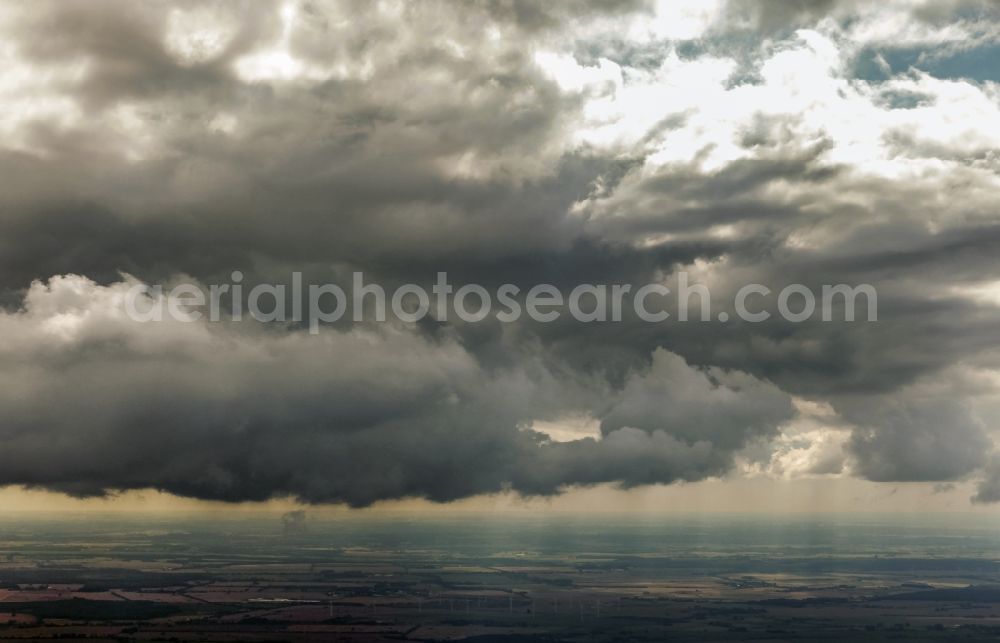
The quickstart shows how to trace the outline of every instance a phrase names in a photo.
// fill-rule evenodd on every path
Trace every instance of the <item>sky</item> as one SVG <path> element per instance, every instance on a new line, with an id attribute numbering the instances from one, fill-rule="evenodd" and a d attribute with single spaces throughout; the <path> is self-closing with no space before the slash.
<path id="1" fill-rule="evenodd" d="M 115 510 L 313 506 L 458 511 L 466 509 L 841 511 L 992 511 L 1000 500 L 1000 213 L 1000 6 L 971 0 L 857 2 L 842 0 L 660 2 L 636 0 L 413 2 L 42 2 L 0 5 L 0 488 L 0 507 Z M 878 292 L 877 320 L 650 321 L 627 315 L 620 322 L 342 319 L 309 332 L 305 322 L 175 320 L 143 324 L 125 314 L 122 301 L 135 284 L 228 284 L 241 271 L 245 286 L 285 283 L 297 271 L 310 283 L 346 283 L 355 271 L 387 287 L 432 283 L 441 270 L 457 283 L 575 286 L 580 283 L 677 285 L 681 272 L 710 287 L 712 310 L 726 309 L 741 286 L 871 284 Z"/>

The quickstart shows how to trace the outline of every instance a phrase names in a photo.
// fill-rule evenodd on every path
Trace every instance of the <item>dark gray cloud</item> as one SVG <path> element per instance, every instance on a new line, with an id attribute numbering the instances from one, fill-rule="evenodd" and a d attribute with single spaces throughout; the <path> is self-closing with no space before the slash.
<path id="1" fill-rule="evenodd" d="M 0 12 L 10 81 L 0 82 L 0 176 L 0 303 L 10 339 L 0 340 L 0 482 L 34 485 L 82 495 L 149 486 L 197 497 L 239 500 L 285 495 L 362 505 L 386 498 L 420 496 L 442 501 L 509 488 L 546 495 L 572 485 L 611 482 L 630 486 L 726 475 L 746 448 L 771 448 L 795 413 L 790 396 L 829 403 L 853 432 L 846 453 L 831 448 L 811 473 L 850 472 L 874 480 L 956 481 L 983 469 L 997 421 L 969 382 L 928 403 L 912 392 L 942 381 L 959 365 L 991 372 L 997 368 L 996 250 L 997 90 L 994 85 L 884 66 L 877 81 L 850 77 L 858 56 L 903 46 L 952 51 L 996 42 L 1000 20 L 984 3 L 917 3 L 893 11 L 856 2 L 668 3 L 593 0 L 550 5 L 500 0 L 468 3 L 218 3 L 41 2 Z M 628 314 L 621 324 L 428 324 L 382 328 L 343 322 L 312 338 L 295 329 L 195 326 L 130 328 L 109 313 L 124 272 L 150 284 L 185 278 L 223 282 L 237 268 L 252 283 L 287 280 L 292 269 L 324 282 L 358 269 L 387 286 L 431 282 L 440 270 L 459 283 L 674 283 L 678 270 L 691 270 L 712 285 L 712 310 L 728 310 L 740 285 L 874 284 L 880 293 L 878 323 L 645 323 Z M 571 414 L 589 414 L 601 424 L 601 438 L 558 444 L 528 427 Z"/>
<path id="2" fill-rule="evenodd" d="M 857 454 L 859 474 L 876 481 L 909 481 L 913 480 L 942 481 L 962 478 L 983 465 L 990 443 L 983 426 L 960 402 L 947 399 L 904 400 L 888 399 L 875 402 L 865 400 L 856 407 L 846 404 L 837 405 L 842 414 L 862 427 L 852 435 L 851 449 Z"/>
<path id="3" fill-rule="evenodd" d="M 701 479 L 726 472 L 736 451 L 754 436 L 773 434 L 778 424 L 792 417 L 788 395 L 746 374 L 696 370 L 676 356 L 658 350 L 650 367 L 632 373 L 624 389 L 618 392 L 601 379 L 570 371 L 515 344 L 504 347 L 517 355 L 510 366 L 486 369 L 452 337 L 434 341 L 401 329 L 327 331 L 317 336 L 264 330 L 252 323 L 217 326 L 210 323 L 134 324 L 114 307 L 128 285 L 101 286 L 73 276 L 33 287 L 23 312 L 0 316 L 5 342 L 0 351 L 4 415 L 0 481 L 51 488 L 82 496 L 123 489 L 152 487 L 187 496 L 235 501 L 290 495 L 309 502 L 341 502 L 362 506 L 384 498 L 421 497 L 444 501 L 511 488 L 526 494 L 552 494 L 570 486 L 609 482 L 632 485 Z M 603 419 L 604 439 L 558 444 L 530 428 L 534 419 L 557 418 L 566 408 L 585 409 Z M 714 407 L 725 409 L 720 423 L 706 410 Z"/>
<path id="4" fill-rule="evenodd" d="M 973 502 L 987 504 L 1000 502 L 1000 464 L 994 455 L 990 460 L 985 470 L 985 474 L 983 478 L 979 483 L 976 494 L 972 498 Z"/>

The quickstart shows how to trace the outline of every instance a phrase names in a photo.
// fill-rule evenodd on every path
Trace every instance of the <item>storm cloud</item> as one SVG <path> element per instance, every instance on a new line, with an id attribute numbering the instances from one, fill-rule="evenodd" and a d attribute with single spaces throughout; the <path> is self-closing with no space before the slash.
<path id="1" fill-rule="evenodd" d="M 996 501 L 994 450 L 1000 401 L 1000 219 L 1000 87 L 963 56 L 1000 53 L 1000 13 L 988 3 L 731 2 L 433 2 L 135 3 L 103 0 L 85 3 L 43 2 L 0 8 L 0 360 L 0 483 L 52 489 L 80 496 L 151 487 L 186 496 L 234 501 L 281 497 L 364 506 L 384 499 L 419 497 L 441 502 L 504 491 L 551 496 L 574 486 L 610 483 L 628 487 L 744 475 L 744 463 L 776 461 L 792 447 L 816 456 L 798 475 L 856 476 L 885 482 L 986 479 L 976 501 Z M 463 284 L 663 283 L 675 289 L 680 271 L 711 287 L 711 310 L 727 310 L 741 285 L 872 284 L 878 291 L 878 321 L 679 322 L 649 323 L 627 314 L 620 323 L 339 322 L 312 336 L 297 324 L 134 322 L 120 310 L 125 291 L 135 283 L 226 282 L 235 269 L 253 283 L 284 283 L 295 270 L 312 282 L 341 281 L 355 269 L 385 285 L 430 284 L 439 270 Z M 540 429 L 582 415 L 600 427 L 596 435 L 562 442 Z M 804 407 L 826 410 L 804 419 Z"/>

